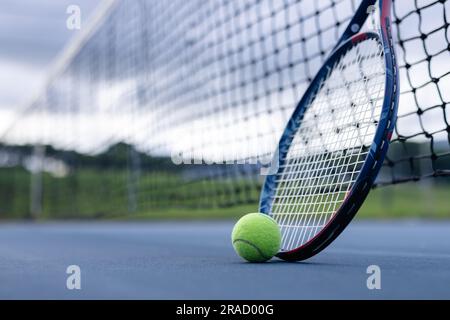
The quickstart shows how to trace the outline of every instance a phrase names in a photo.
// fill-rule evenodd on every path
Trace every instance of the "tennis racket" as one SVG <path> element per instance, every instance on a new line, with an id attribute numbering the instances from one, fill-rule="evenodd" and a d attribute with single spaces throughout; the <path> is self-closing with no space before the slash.
<path id="1" fill-rule="evenodd" d="M 337 44 L 313 80 L 295 109 L 281 137 L 274 159 L 278 165 L 277 173 L 266 176 L 260 199 L 260 211 L 269 215 L 277 221 L 281 230 L 282 242 L 278 258 L 293 261 L 307 259 L 327 247 L 347 226 L 364 201 L 379 171 L 385 157 L 396 121 L 399 91 L 398 72 L 391 31 L 391 0 L 363 0 Z M 369 15 L 368 30 L 363 32 Z"/>

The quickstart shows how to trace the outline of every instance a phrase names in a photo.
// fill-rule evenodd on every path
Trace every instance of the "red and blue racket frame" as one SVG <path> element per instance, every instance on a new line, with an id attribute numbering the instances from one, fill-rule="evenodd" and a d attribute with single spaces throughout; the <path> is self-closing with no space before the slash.
<path id="1" fill-rule="evenodd" d="M 360 42 L 370 38 L 380 40 L 384 48 L 384 57 L 386 72 L 385 94 L 378 126 L 375 133 L 374 138 L 361 170 L 346 197 L 331 219 L 327 223 L 314 237 L 299 247 L 288 251 L 282 251 L 277 254 L 279 258 L 289 261 L 299 261 L 312 257 L 328 246 L 345 228 L 350 222 L 366 198 L 372 186 L 383 163 L 396 122 L 399 94 L 399 88 L 398 69 L 395 54 L 390 14 L 392 0 L 386 0 L 378 1 L 380 12 L 380 23 L 381 35 L 371 32 L 357 33 L 369 15 L 369 7 L 375 4 L 375 0 L 363 0 L 337 44 L 313 80 L 295 109 L 281 137 L 276 152 L 278 164 L 278 168 L 282 168 L 290 145 L 296 132 L 300 128 L 303 116 L 311 99 L 319 89 L 320 83 L 328 76 L 328 71 L 343 55 Z M 277 187 L 276 179 L 279 173 L 266 176 L 260 198 L 260 212 L 270 215 L 272 203 Z"/>

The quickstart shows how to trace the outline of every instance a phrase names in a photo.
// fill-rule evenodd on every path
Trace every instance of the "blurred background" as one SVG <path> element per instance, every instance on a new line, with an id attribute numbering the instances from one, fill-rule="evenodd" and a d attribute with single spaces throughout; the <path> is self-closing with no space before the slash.
<path id="1" fill-rule="evenodd" d="M 270 158 L 288 118 L 305 90 L 359 4 L 357 0 L 255 0 L 95 1 L 4 0 L 0 4 L 0 163 L 0 219 L 147 219 L 176 219 L 237 217 L 247 212 L 257 211 L 260 188 L 264 178 L 260 173 L 262 160 Z M 397 1 L 393 5 L 394 35 L 400 67 L 401 92 L 398 122 L 388 155 L 375 187 L 357 217 L 386 218 L 409 217 L 450 218 L 450 1 L 433 0 Z M 81 28 L 70 28 L 78 16 Z M 184 163 L 173 162 L 181 157 Z"/>

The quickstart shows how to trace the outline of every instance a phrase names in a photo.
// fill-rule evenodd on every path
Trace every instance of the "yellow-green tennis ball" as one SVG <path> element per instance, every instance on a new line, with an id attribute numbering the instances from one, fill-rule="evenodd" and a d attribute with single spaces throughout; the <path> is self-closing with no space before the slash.
<path id="1" fill-rule="evenodd" d="M 267 215 L 259 213 L 251 213 L 242 217 L 235 225 L 232 232 L 232 243 L 234 248 L 238 255 L 250 262 L 263 262 L 270 259 L 279 251 L 281 240 L 281 233 L 277 222 Z"/>

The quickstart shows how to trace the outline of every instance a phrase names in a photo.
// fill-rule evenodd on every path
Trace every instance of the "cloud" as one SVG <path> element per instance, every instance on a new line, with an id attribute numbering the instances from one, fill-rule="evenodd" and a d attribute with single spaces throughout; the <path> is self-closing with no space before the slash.
<path id="1" fill-rule="evenodd" d="M 1 72 L 0 77 L 0 108 L 17 108 L 23 105 L 43 83 L 48 71 L 49 66 L 68 41 L 76 32 L 68 30 L 66 26 L 66 9 L 69 4 L 79 4 L 84 22 L 102 0 L 57 0 L 41 0 L 37 1 L 21 0 L 2 0 L 0 4 L 0 68 Z"/>
<path id="2" fill-rule="evenodd" d="M 45 117 L 27 118 L 8 136 L 17 139 L 37 139 L 41 127 L 47 128 L 42 140 L 55 145 L 91 150 L 105 143 L 128 139 L 143 150 L 199 149 L 219 141 L 220 148 L 207 150 L 212 155 L 259 139 L 258 134 L 267 137 L 280 135 L 287 117 L 292 111 L 307 86 L 308 78 L 314 76 L 325 56 L 319 53 L 331 50 L 341 30 L 335 26 L 334 10 L 342 23 L 351 17 L 350 1 L 338 2 L 337 7 L 322 8 L 319 2 L 305 1 L 298 4 L 292 0 L 286 11 L 280 7 L 281 3 L 268 1 L 258 2 L 246 9 L 244 2 L 228 2 L 224 8 L 213 6 L 213 2 L 207 2 L 191 17 L 185 17 L 183 10 L 170 10 L 164 1 L 141 7 L 147 2 L 121 1 L 116 13 L 107 19 L 108 23 L 98 29 L 49 86 L 48 96 L 55 98 L 50 102 L 40 101 L 35 105 L 46 111 Z M 422 131 L 417 113 L 407 114 L 417 110 L 415 98 L 424 109 L 431 109 L 422 115 L 431 130 L 440 129 L 443 123 L 442 115 L 431 110 L 438 95 L 432 86 L 419 87 L 431 81 L 427 68 L 428 62 L 417 63 L 423 58 L 423 44 L 421 40 L 413 40 L 421 34 L 415 14 L 404 16 L 404 12 L 415 12 L 415 4 L 406 1 L 396 4 L 396 14 L 403 18 L 399 36 L 404 40 L 405 52 L 398 46 L 398 57 L 401 67 L 401 90 L 399 132 L 404 135 Z M 62 1 L 54 6 L 48 1 L 41 1 L 44 10 L 54 22 L 45 22 L 26 36 L 50 43 L 37 50 L 20 50 L 23 64 L 34 62 L 42 69 L 38 58 L 27 58 L 27 55 L 46 55 L 45 51 L 64 37 L 66 16 L 64 9 L 68 2 Z M 425 43 L 436 52 L 448 46 L 443 29 Z M 448 60 L 442 55 L 431 59 L 431 74 L 449 69 Z M 33 18 L 38 26 L 41 17 L 27 7 L 21 17 L 28 22 L 27 30 L 31 29 Z M 12 14 L 18 15 L 19 6 L 8 0 Z M 220 15 L 229 12 L 236 12 L 230 22 Z M 213 19 L 226 21 L 226 25 L 212 25 Z M 203 17 L 202 10 L 211 9 L 211 16 Z M 67 89 L 74 79 L 77 88 L 71 91 Z M 75 135 L 76 143 L 67 140 L 70 134 Z M 23 80 L 17 79 L 12 85 L 19 87 L 26 75 Z M 436 3 L 435 12 L 442 12 L 442 7 Z M 413 64 L 409 71 L 404 67 L 406 63 Z M 117 128 L 131 128 L 135 131 L 129 132 Z M 443 87 L 449 80 L 443 80 L 438 84 Z M 57 30 L 51 30 L 51 25 L 58 24 Z M 417 89 L 415 95 L 410 92 L 413 86 Z M 322 13 L 317 21 L 315 11 Z M 84 13 L 83 1 L 78 1 Z M 136 117 L 126 117 L 134 111 Z M 16 40 L 21 43 L 19 31 Z M 71 122 L 76 131 L 70 131 Z"/>
<path id="3" fill-rule="evenodd" d="M 25 99 L 30 98 L 29 95 L 36 91 L 40 84 L 42 84 L 45 78 L 45 72 L 36 67 L 22 64 L 16 61 L 0 60 L 0 70 L 3 70 L 0 74 L 0 86 L 3 88 L 0 92 L 0 107 L 7 107 L 16 106 L 20 107 L 24 102 Z"/>

